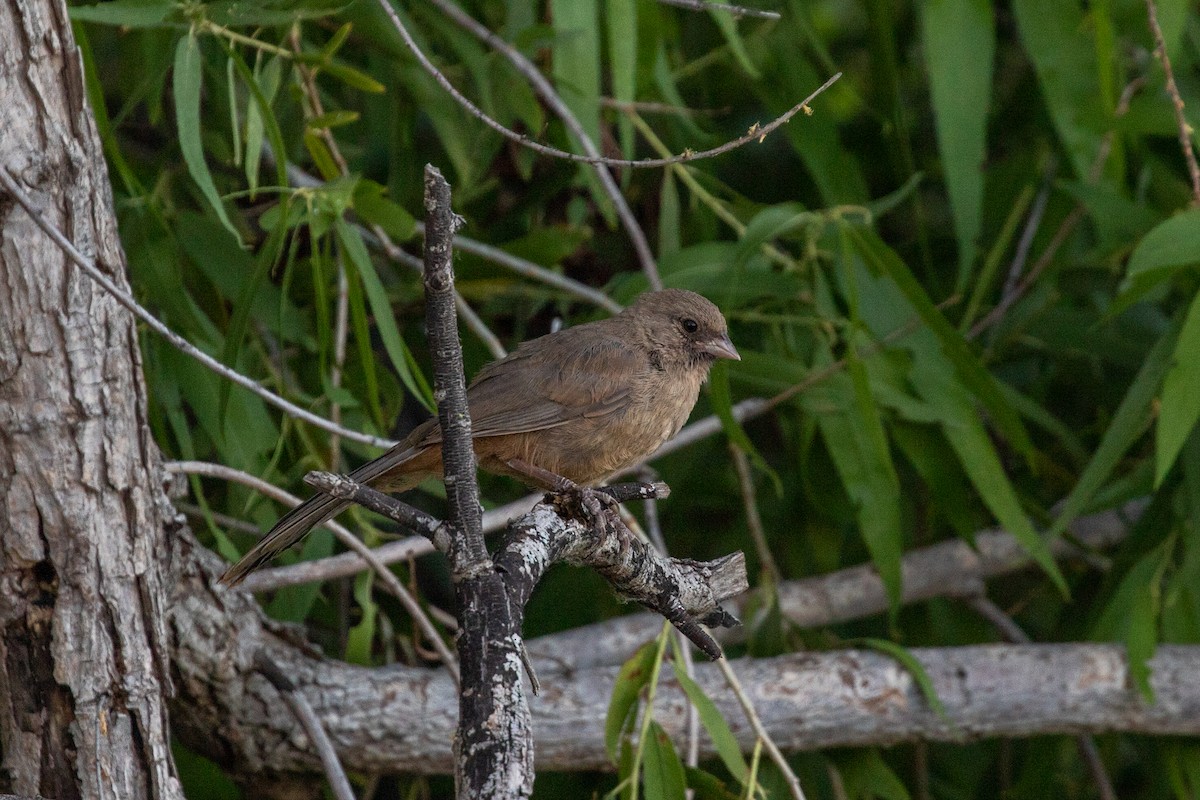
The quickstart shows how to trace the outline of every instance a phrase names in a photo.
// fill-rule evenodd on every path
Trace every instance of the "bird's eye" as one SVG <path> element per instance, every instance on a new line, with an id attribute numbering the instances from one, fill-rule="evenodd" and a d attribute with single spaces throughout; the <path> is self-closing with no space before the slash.
<path id="1" fill-rule="evenodd" d="M 689 333 L 694 333 L 698 330 L 699 326 L 696 320 L 689 318 L 685 318 L 681 320 L 681 324 L 684 330 Z"/>

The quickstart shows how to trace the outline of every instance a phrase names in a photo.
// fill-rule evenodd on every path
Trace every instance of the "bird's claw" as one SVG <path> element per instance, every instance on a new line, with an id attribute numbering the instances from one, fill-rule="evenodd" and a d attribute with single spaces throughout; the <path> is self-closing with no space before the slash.
<path id="1" fill-rule="evenodd" d="M 606 511 L 615 511 L 619 504 L 615 498 L 603 490 L 580 486 L 566 479 L 562 479 L 562 483 L 557 485 L 552 493 L 555 504 L 571 515 L 576 517 L 589 524 L 593 524 L 599 520 Z"/>

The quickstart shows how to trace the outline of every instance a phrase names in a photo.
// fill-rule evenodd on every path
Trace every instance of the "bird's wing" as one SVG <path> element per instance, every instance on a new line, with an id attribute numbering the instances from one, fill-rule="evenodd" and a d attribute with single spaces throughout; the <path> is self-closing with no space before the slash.
<path id="1" fill-rule="evenodd" d="M 467 390 L 474 438 L 521 433 L 556 427 L 581 417 L 592 418 L 621 412 L 627 407 L 630 396 L 630 378 L 645 367 L 645 359 L 619 338 L 588 324 L 525 343 L 507 357 L 484 367 Z M 422 445 L 440 441 L 440 432 L 435 425 L 422 439 Z"/>

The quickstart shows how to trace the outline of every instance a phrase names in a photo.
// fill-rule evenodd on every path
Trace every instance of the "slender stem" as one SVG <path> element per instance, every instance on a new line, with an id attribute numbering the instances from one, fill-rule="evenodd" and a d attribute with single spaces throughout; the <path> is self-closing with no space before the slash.
<path id="1" fill-rule="evenodd" d="M 259 650 L 255 661 L 258 671 L 273 685 L 296 716 L 317 753 L 329 782 L 330 788 L 336 800 L 356 800 L 345 772 L 337 756 L 334 746 L 315 711 L 305 696 L 292 681 L 280 666 L 273 661 L 264 650 Z"/>
<path id="2" fill-rule="evenodd" d="M 794 800 L 806 800 L 796 775 L 762 723 L 749 697 L 741 685 L 727 658 L 721 658 L 716 662 L 742 707 L 748 721 L 767 751 L 769 756 L 786 780 L 790 792 Z"/>
<path id="3" fill-rule="evenodd" d="M 1164 69 L 1167 93 L 1171 98 L 1177 125 L 1179 139 L 1192 184 L 1192 204 L 1196 206 L 1200 205 L 1200 169 L 1192 142 L 1193 131 L 1186 119 L 1184 103 L 1176 83 L 1173 68 L 1167 51 L 1163 33 L 1158 20 L 1156 0 L 1145 0 L 1148 17 L 1148 22 L 1154 37 L 1156 54 Z"/>

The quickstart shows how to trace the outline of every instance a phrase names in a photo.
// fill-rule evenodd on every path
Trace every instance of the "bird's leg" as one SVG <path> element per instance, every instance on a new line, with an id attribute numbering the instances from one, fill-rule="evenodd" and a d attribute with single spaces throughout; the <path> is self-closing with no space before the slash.
<path id="1" fill-rule="evenodd" d="M 617 500 L 605 492 L 581 486 L 565 477 L 520 459 L 511 459 L 504 462 L 513 473 L 524 478 L 532 485 L 556 495 L 566 496 L 575 500 L 589 521 L 597 519 L 604 510 L 602 506 L 612 509 L 618 505 Z"/>

